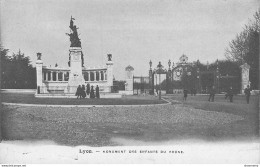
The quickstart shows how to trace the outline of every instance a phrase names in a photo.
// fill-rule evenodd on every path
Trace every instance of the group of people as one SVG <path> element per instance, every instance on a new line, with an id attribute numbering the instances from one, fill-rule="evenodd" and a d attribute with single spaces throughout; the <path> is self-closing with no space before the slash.
<path id="1" fill-rule="evenodd" d="M 232 86 L 226 91 L 225 98 L 225 99 L 229 99 L 230 102 L 233 102 L 233 96 L 234 94 Z M 209 97 L 208 101 L 214 102 L 214 98 L 216 93 L 216 90 L 214 86 L 213 85 L 211 89 L 209 89 Z"/>
<path id="2" fill-rule="evenodd" d="M 225 99 L 229 99 L 230 102 L 234 102 L 233 101 L 234 92 L 232 87 L 231 87 L 226 91 L 225 98 Z M 208 101 L 210 102 L 214 102 L 214 98 L 216 93 L 216 90 L 214 86 L 213 85 L 211 89 L 209 89 L 209 96 Z M 249 86 L 249 84 L 246 89 L 244 91 L 246 98 L 247 104 L 249 104 L 250 94 L 251 96 L 251 90 Z M 185 89 L 183 91 L 183 100 L 186 101 L 188 93 L 188 91 L 189 90 Z"/>
<path id="3" fill-rule="evenodd" d="M 225 98 L 225 99 L 229 99 L 230 102 L 234 102 L 233 101 L 234 92 L 232 86 L 226 91 Z M 246 98 L 247 104 L 249 104 L 249 99 L 251 94 L 251 90 L 248 84 L 247 87 L 244 91 Z M 214 101 L 214 97 L 216 92 L 214 85 L 210 91 L 210 95 L 208 101 L 212 101 L 212 102 Z"/>
<path id="4" fill-rule="evenodd" d="M 88 97 L 91 98 L 100 98 L 99 88 L 98 85 L 96 87 L 94 91 L 94 86 L 92 86 L 94 85 L 90 86 L 89 82 L 86 86 L 85 88 L 85 85 L 79 85 L 78 87 L 75 95 L 77 96 L 77 100 L 79 98 L 81 98 L 79 99 Z"/>

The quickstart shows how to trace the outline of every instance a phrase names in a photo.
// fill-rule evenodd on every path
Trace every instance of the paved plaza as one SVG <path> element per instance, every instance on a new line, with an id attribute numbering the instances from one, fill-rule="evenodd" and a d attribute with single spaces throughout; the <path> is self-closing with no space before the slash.
<path id="1" fill-rule="evenodd" d="M 222 95 L 217 95 L 214 102 L 207 102 L 208 96 L 200 95 L 193 97 L 189 96 L 187 101 L 183 103 L 181 94 L 173 96 L 165 96 L 164 98 L 174 103 L 171 104 L 167 103 L 155 105 L 162 102 L 152 97 L 135 96 L 125 97 L 124 104 L 127 104 L 127 98 L 131 104 L 134 101 L 144 102 L 145 104 L 152 103 L 156 104 L 151 106 L 147 105 L 122 106 L 86 107 L 53 107 L 31 106 L 2 105 L 2 136 L 4 140 L 38 140 L 48 140 L 54 142 L 59 145 L 75 146 L 80 145 L 84 145 L 97 147 L 104 146 L 115 146 L 132 145 L 129 141 L 133 140 L 142 142 L 145 145 L 150 142 L 158 144 L 169 141 L 177 141 L 195 139 L 212 142 L 219 141 L 248 141 L 255 140 L 258 136 L 259 123 L 258 96 L 252 96 L 250 104 L 246 104 L 244 96 L 234 96 L 234 103 L 227 102 Z M 3 101 L 11 103 L 17 102 L 16 97 L 21 101 L 28 99 L 28 94 L 23 94 L 17 95 L 13 93 L 11 94 L 2 94 Z M 75 102 L 81 101 L 76 99 L 66 99 Z M 51 99 L 54 103 L 62 99 Z M 48 99 L 41 99 L 44 104 Z M 97 99 L 96 101 L 101 100 L 105 99 Z"/>

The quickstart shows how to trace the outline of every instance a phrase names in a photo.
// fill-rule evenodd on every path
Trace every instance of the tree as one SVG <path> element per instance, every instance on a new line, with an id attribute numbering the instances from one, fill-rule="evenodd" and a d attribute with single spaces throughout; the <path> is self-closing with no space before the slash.
<path id="1" fill-rule="evenodd" d="M 7 81 L 8 81 L 11 76 L 11 60 L 9 56 L 8 55 L 8 49 L 3 49 L 1 46 L 0 50 L 1 48 L 1 88 L 6 88 L 6 85 L 8 85 Z"/>
<path id="2" fill-rule="evenodd" d="M 220 60 L 219 62 L 218 60 L 219 77 L 220 75 L 219 82 L 219 91 L 221 92 L 225 92 L 231 86 L 232 86 L 235 93 L 239 93 L 240 92 L 241 84 L 241 71 L 238 64 L 235 62 L 228 60 Z M 216 69 L 217 64 L 215 63 L 209 66 L 212 66 L 209 68 L 214 68 Z"/>
<path id="3" fill-rule="evenodd" d="M 2 49 L 1 47 L 1 65 L 2 73 L 1 88 L 14 88 L 18 89 L 27 88 L 36 88 L 36 70 L 31 66 L 29 57 L 25 57 L 23 53 L 19 50 L 17 54 L 12 53 L 14 54 L 12 56 L 8 56 L 8 50 L 6 49 Z"/>
<path id="4" fill-rule="evenodd" d="M 254 19 L 249 21 L 248 25 L 245 25 L 244 30 L 238 34 L 237 34 L 236 38 L 231 41 L 228 48 L 226 48 L 225 55 L 228 60 L 235 62 L 239 65 L 242 65 L 243 63 L 247 63 L 249 64 L 251 68 L 250 70 L 250 74 L 249 78 L 251 83 L 251 88 L 254 89 L 260 89 L 258 88 L 259 76 L 259 43 L 260 23 L 260 7 L 256 13 L 255 13 L 253 17 Z"/>

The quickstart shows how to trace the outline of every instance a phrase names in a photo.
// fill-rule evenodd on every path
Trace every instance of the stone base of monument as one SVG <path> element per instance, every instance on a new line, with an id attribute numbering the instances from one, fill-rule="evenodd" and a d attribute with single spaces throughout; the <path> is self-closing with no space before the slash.
<path id="1" fill-rule="evenodd" d="M 76 92 L 79 85 L 85 85 L 85 82 L 82 76 L 80 77 L 72 77 L 70 78 L 67 86 L 64 90 L 64 93 L 71 94 Z"/>
<path id="2" fill-rule="evenodd" d="M 70 71 L 68 83 L 67 87 L 64 89 L 64 93 L 69 93 L 71 94 L 76 92 L 78 86 L 84 84 L 85 86 L 85 81 L 82 74 L 82 49 L 79 47 L 71 47 L 69 51 L 70 51 L 70 55 L 71 59 L 70 64 Z"/>
<path id="3" fill-rule="evenodd" d="M 76 94 L 62 93 L 60 94 L 35 94 L 35 97 L 40 98 L 78 98 L 74 95 Z M 100 98 L 122 98 L 122 94 L 116 93 L 100 93 Z"/>
<path id="4" fill-rule="evenodd" d="M 119 94 L 124 95 L 133 95 L 133 91 L 119 91 Z"/>

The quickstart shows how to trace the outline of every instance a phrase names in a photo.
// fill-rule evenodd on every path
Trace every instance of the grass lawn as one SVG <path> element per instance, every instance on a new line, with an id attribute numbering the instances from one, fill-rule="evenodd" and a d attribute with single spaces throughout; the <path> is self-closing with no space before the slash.
<path id="1" fill-rule="evenodd" d="M 151 96 L 146 97 L 138 96 L 126 96 L 122 98 L 117 98 L 113 99 L 113 98 L 96 99 L 84 98 L 86 99 L 66 98 L 38 98 L 34 97 L 34 94 L 30 93 L 1 93 L 2 98 L 2 102 L 14 103 L 35 104 L 42 104 L 63 105 L 132 105 L 153 104 L 160 104 L 167 103 L 163 100 L 158 100 L 158 98 L 155 98 Z"/>

